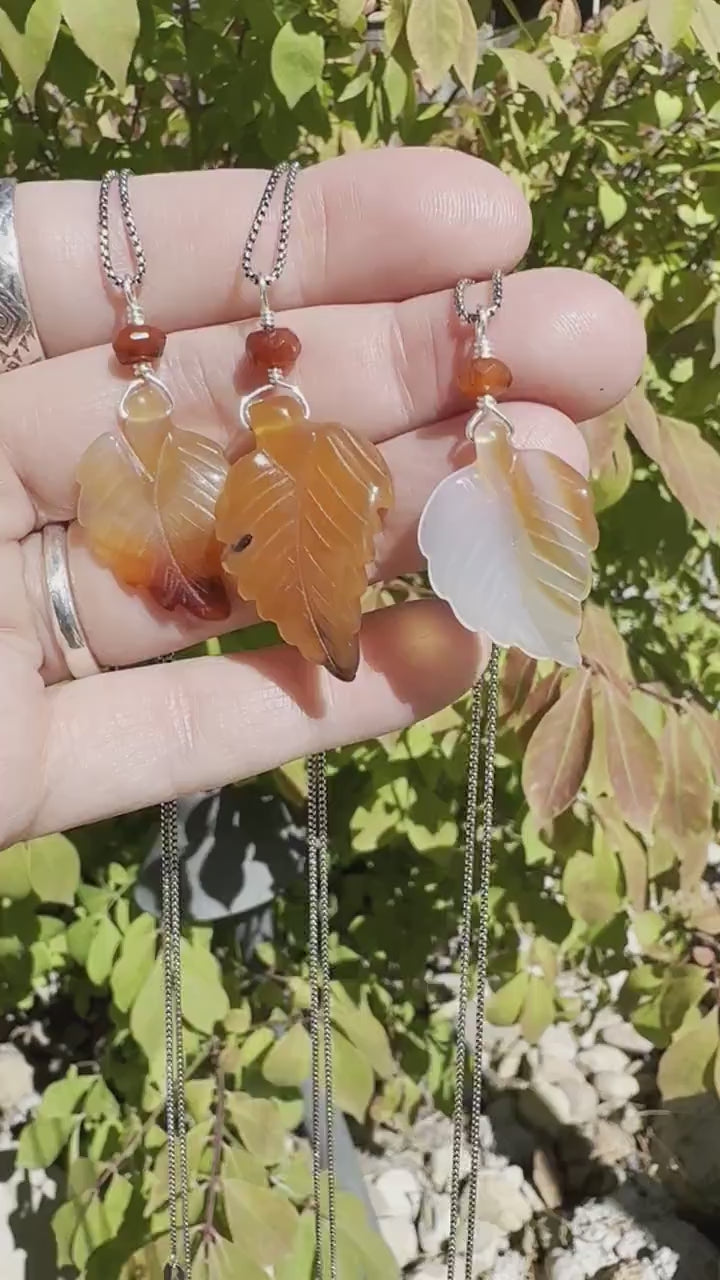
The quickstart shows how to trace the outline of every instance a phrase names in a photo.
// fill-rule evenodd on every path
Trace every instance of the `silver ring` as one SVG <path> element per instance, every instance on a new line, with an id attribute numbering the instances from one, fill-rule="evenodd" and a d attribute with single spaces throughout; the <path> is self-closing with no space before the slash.
<path id="1" fill-rule="evenodd" d="M 102 671 L 90 648 L 76 609 L 67 554 L 67 526 L 59 524 L 49 524 L 44 527 L 42 533 L 42 544 L 46 587 L 54 634 L 71 676 L 76 679 L 98 674 Z"/>
<path id="2" fill-rule="evenodd" d="M 44 354 L 28 302 L 15 229 L 14 207 L 16 182 L 15 178 L 1 178 L 0 183 L 0 374 L 44 359 Z"/>

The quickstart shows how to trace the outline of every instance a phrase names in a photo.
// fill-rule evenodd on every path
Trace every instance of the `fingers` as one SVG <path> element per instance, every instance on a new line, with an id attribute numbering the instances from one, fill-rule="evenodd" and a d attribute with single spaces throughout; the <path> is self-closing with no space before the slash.
<path id="1" fill-rule="evenodd" d="M 124 589 L 109 570 L 102 568 L 82 540 L 82 531 L 73 525 L 69 538 L 69 555 L 74 594 L 81 621 L 94 655 L 102 666 L 126 666 L 187 647 L 218 633 L 218 623 L 202 625 L 179 610 L 169 615 L 156 607 L 144 596 Z M 422 569 L 423 563 L 417 544 L 417 523 L 424 504 L 437 483 L 451 471 L 471 460 L 472 448 L 464 437 L 465 416 L 399 436 L 381 446 L 394 477 L 396 501 L 378 541 L 375 580 L 385 580 Z M 578 470 L 586 471 L 587 450 L 579 431 L 566 417 L 545 406 L 515 403 L 504 407 L 514 426 L 516 440 L 521 447 L 545 448 L 560 455 Z M 44 677 L 47 683 L 66 679 L 68 674 L 51 627 L 44 585 L 40 534 L 35 534 L 23 544 L 24 577 L 35 614 L 35 632 L 42 638 Z M 258 620 L 252 606 L 238 600 L 233 616 L 222 629 L 228 633 Z"/>
<path id="2" fill-rule="evenodd" d="M 344 685 L 308 665 L 293 650 L 284 647 L 236 657 L 198 659 L 99 676 L 50 689 L 41 799 L 31 834 L 60 830 L 198 790 L 214 788 L 313 752 L 397 730 L 455 700 L 474 680 L 480 659 L 479 639 L 459 626 L 444 605 L 430 601 L 393 607 L 369 616 L 364 627 L 362 663 L 355 683 Z"/>
<path id="3" fill-rule="evenodd" d="M 287 322 L 301 334 L 303 350 L 297 376 L 317 418 L 339 418 L 348 426 L 377 440 L 460 413 L 466 403 L 456 390 L 454 378 L 459 352 L 467 352 L 469 330 L 454 318 L 451 295 L 447 291 L 394 304 L 319 308 L 287 315 Z M 508 278 L 504 307 L 493 323 L 493 347 L 514 371 L 513 398 L 543 402 L 577 420 L 594 416 L 622 398 L 638 378 L 644 354 L 644 333 L 637 313 L 618 291 L 591 274 L 548 268 Z M 95 348 L 5 375 L 0 381 L 0 440 L 26 488 L 35 498 L 40 518 L 71 518 L 76 504 L 75 469 L 84 450 L 101 430 L 113 430 L 125 381 L 116 373 L 107 348 Z M 176 335 L 168 344 L 161 371 L 175 397 L 177 423 L 227 437 L 237 422 L 238 389 L 234 373 L 243 350 L 243 333 L 235 325 Z M 8 536 L 8 520 L 15 531 L 19 516 L 9 503 L 0 508 L 0 535 Z"/>
<path id="4" fill-rule="evenodd" d="M 488 277 L 494 268 L 511 269 L 524 256 L 532 224 L 528 205 L 518 188 L 497 169 L 480 160 L 447 149 L 390 149 L 356 153 L 309 168 L 298 179 L 287 269 L 272 294 L 277 309 L 324 304 L 392 300 L 449 287 L 461 275 Z M 257 290 L 243 278 L 239 265 L 245 239 L 267 175 L 264 171 L 211 171 L 138 177 L 131 180 L 131 198 L 148 265 L 142 296 L 149 320 L 169 331 L 218 324 L 259 313 Z M 119 299 L 106 285 L 99 262 L 96 182 L 26 183 L 18 188 L 16 221 L 30 303 L 45 352 L 51 356 L 108 341 L 117 323 Z M 256 250 L 261 268 L 272 263 L 280 201 L 274 200 Z M 129 263 L 113 192 L 115 254 L 119 263 Z"/>

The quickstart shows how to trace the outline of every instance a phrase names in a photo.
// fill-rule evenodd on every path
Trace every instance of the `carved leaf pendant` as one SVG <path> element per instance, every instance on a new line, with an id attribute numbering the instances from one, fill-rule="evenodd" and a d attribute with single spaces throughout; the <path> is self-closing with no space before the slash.
<path id="1" fill-rule="evenodd" d="M 494 414 L 481 419 L 474 434 L 477 460 L 441 482 L 430 497 L 419 523 L 419 545 L 428 562 L 430 582 L 437 595 L 449 602 L 459 621 L 470 630 L 488 634 L 498 645 L 517 647 L 531 657 L 576 666 L 581 662 L 577 639 L 582 619 L 582 604 L 591 586 L 591 554 L 599 538 L 588 485 L 581 475 L 556 456 L 543 450 L 515 450 L 505 422 Z"/>
<path id="2" fill-rule="evenodd" d="M 367 585 L 367 566 L 374 556 L 374 539 L 381 526 L 381 515 L 393 504 L 392 481 L 378 448 L 361 440 L 339 424 L 319 424 L 304 418 L 300 405 L 291 396 L 256 401 L 248 415 L 255 439 L 255 449 L 234 463 L 217 507 L 217 535 L 225 545 L 224 564 L 243 598 L 254 602 L 261 617 L 275 624 L 283 638 L 310 661 L 323 665 L 340 680 L 353 680 L 359 660 L 360 601 Z"/>
<path id="3" fill-rule="evenodd" d="M 86 450 L 76 474 L 80 488 L 78 518 L 93 552 L 127 586 L 146 590 L 163 609 L 185 608 L 190 614 L 205 620 L 220 620 L 229 616 L 230 604 L 222 570 L 221 550 L 214 533 L 215 507 L 229 468 L 220 446 L 194 432 L 180 429 L 173 425 L 166 393 L 151 383 L 139 383 L 130 388 L 123 403 L 121 432 L 103 434 Z"/>

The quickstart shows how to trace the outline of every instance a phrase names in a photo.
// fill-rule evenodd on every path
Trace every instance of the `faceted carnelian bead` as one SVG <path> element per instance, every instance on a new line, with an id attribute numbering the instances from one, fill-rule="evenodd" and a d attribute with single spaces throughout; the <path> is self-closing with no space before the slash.
<path id="1" fill-rule="evenodd" d="M 485 395 L 495 396 L 507 390 L 512 383 L 512 375 L 510 370 L 503 362 L 496 358 L 471 355 L 458 372 L 457 384 L 461 392 L 473 400 Z"/>
<path id="2" fill-rule="evenodd" d="M 120 364 L 125 365 L 133 365 L 158 359 L 163 353 L 166 342 L 166 335 L 159 327 L 140 325 L 127 325 L 118 332 L 113 342 L 113 348 Z"/>
<path id="3" fill-rule="evenodd" d="M 249 359 L 262 370 L 278 369 L 284 374 L 289 373 L 294 366 L 301 351 L 301 342 L 295 333 L 287 328 L 275 328 L 273 329 L 259 329 L 251 332 L 246 339 L 246 351 Z"/>

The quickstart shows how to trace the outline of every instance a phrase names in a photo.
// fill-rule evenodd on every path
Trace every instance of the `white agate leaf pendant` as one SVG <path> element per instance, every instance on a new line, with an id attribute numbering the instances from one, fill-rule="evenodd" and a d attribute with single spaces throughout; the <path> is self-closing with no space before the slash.
<path id="1" fill-rule="evenodd" d="M 591 553 L 598 543 L 598 531 L 588 484 L 581 474 L 555 455 L 539 449 L 519 450 L 513 446 L 509 424 L 495 407 L 485 403 L 467 427 L 476 448 L 476 460 L 441 482 L 428 500 L 419 524 L 419 546 L 428 563 L 429 581 L 437 596 L 447 601 L 462 625 L 474 632 L 485 633 L 499 646 L 518 648 L 531 657 L 576 667 L 581 662 L 577 639 L 582 621 L 582 605 L 591 587 Z"/>

